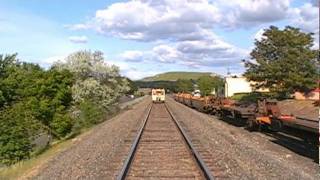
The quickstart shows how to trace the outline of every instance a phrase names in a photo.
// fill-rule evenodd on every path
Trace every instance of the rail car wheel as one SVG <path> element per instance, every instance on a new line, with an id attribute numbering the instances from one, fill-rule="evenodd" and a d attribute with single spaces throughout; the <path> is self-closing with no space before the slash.
<path id="1" fill-rule="evenodd" d="M 217 115 L 217 111 L 215 109 L 211 109 L 210 114 L 213 115 Z"/>
<path id="2" fill-rule="evenodd" d="M 254 118 L 248 118 L 247 120 L 247 124 L 246 128 L 250 131 L 255 131 L 259 129 L 259 125 L 255 120 Z"/>
<path id="3" fill-rule="evenodd" d="M 275 118 L 272 118 L 271 121 L 271 126 L 270 126 L 272 131 L 273 131 L 277 132 L 281 130 L 283 125 L 281 121 Z"/>
<path id="4" fill-rule="evenodd" d="M 233 115 L 233 119 L 234 119 L 237 126 L 241 126 L 245 125 L 246 122 L 244 120 L 239 112 L 234 111 Z"/>
<path id="5" fill-rule="evenodd" d="M 218 110 L 217 112 L 216 110 L 216 116 L 220 117 L 218 118 L 223 118 L 224 116 L 224 114 L 222 110 Z"/>

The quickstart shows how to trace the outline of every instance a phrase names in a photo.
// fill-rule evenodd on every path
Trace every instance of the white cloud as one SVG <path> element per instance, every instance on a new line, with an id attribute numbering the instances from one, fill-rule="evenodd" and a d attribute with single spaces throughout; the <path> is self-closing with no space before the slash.
<path id="1" fill-rule="evenodd" d="M 305 3 L 303 6 L 296 8 L 291 9 L 290 14 L 291 20 L 291 24 L 301 29 L 306 32 L 310 32 L 315 34 L 314 37 L 315 39 L 314 44 L 314 48 L 319 48 L 319 11 L 318 7 L 310 3 Z"/>
<path id="2" fill-rule="evenodd" d="M 129 63 L 131 62 L 118 61 L 112 60 L 106 60 L 107 64 L 112 64 L 118 66 L 120 68 L 120 72 L 122 75 L 127 77 L 133 80 L 143 79 L 142 78 L 144 77 L 151 76 L 156 74 L 160 72 L 151 70 L 143 71 L 142 71 L 132 66 L 133 65 Z"/>
<path id="3" fill-rule="evenodd" d="M 137 0 L 133 1 L 115 3 L 103 9 L 97 11 L 94 18 L 89 22 L 82 26 L 78 24 L 74 27 L 88 28 L 92 28 L 104 35 L 139 41 L 151 41 L 155 42 L 160 41 L 162 44 L 154 46 L 151 50 L 143 52 L 131 51 L 125 52 L 120 56 L 127 61 L 136 61 L 151 60 L 163 63 L 180 63 L 189 66 L 197 67 L 207 65 L 214 65 L 221 66 L 234 63 L 248 55 L 247 50 L 242 49 L 225 42 L 213 32 L 213 27 L 217 26 L 232 27 L 254 25 L 268 22 L 272 22 L 286 18 L 290 4 L 290 0 L 285 0 L 281 1 L 275 0 L 229 0 L 231 1 L 218 0 L 213 2 L 208 0 L 179 0 L 175 1 L 169 0 Z"/>
<path id="4" fill-rule="evenodd" d="M 312 32 L 314 33 L 319 32 L 319 7 L 313 6 L 312 4 L 308 3 L 307 3 L 302 6 L 303 7 L 293 8 L 290 13 L 292 18 L 291 19 L 292 23 L 297 26 L 301 28 L 303 30 L 308 32 Z"/>
<path id="5" fill-rule="evenodd" d="M 70 39 L 68 40 L 74 43 L 87 43 L 88 42 L 88 38 L 85 36 L 71 36 L 67 39 Z"/>
<path id="6" fill-rule="evenodd" d="M 150 41 L 167 39 L 172 40 L 197 40 L 203 38 L 207 35 L 207 31 L 212 29 L 212 27 L 222 26 L 232 28 L 239 27 L 245 27 L 282 20 L 287 17 L 290 6 L 290 0 L 227 0 L 220 0 L 212 2 L 207 0 L 197 0 L 193 1 L 183 0 L 153 0 L 149 1 L 145 0 L 136 0 L 127 2 L 115 3 L 104 9 L 97 11 L 94 20 L 86 25 L 90 26 L 102 34 L 116 36 L 125 39 L 144 41 Z"/>
<path id="7" fill-rule="evenodd" d="M 46 69 L 51 67 L 54 64 L 59 61 L 62 62 L 64 62 L 66 57 L 68 56 L 66 55 L 53 55 L 55 56 L 45 57 L 47 58 L 42 58 L 31 60 L 29 60 L 29 62 L 36 63 L 40 65 L 41 67 L 46 68 Z"/>
<path id="8" fill-rule="evenodd" d="M 51 64 L 51 65 L 58 61 L 65 61 L 65 57 L 66 59 L 67 55 L 57 55 L 59 56 L 54 56 L 46 58 L 43 60 L 41 62 L 49 64 Z"/>
<path id="9" fill-rule="evenodd" d="M 133 62 L 139 62 L 143 61 L 143 55 L 144 55 L 142 51 L 130 50 L 131 51 L 126 51 L 124 52 L 120 55 L 123 60 Z"/>
<path id="10" fill-rule="evenodd" d="M 263 29 L 262 27 L 253 37 L 254 41 L 255 40 L 261 41 L 264 37 L 263 34 L 265 31 L 264 27 Z"/>
<path id="11" fill-rule="evenodd" d="M 133 80 L 137 80 L 141 79 L 145 77 L 152 76 L 157 74 L 161 72 L 155 71 L 141 71 L 134 68 L 128 70 L 122 71 L 122 74 L 126 76 L 127 77 L 128 77 Z"/>
<path id="12" fill-rule="evenodd" d="M 225 15 L 225 19 L 221 23 L 225 26 L 230 28 L 243 27 L 247 28 L 251 26 L 260 25 L 260 24 L 273 22 L 285 19 L 287 17 L 290 6 L 290 0 L 229 0 L 227 1 L 223 0 L 219 0 L 217 4 L 223 10 L 221 10 Z"/>
<path id="13" fill-rule="evenodd" d="M 150 62 L 166 64 L 175 64 L 191 68 L 212 67 L 231 66 L 238 65 L 242 59 L 248 57 L 249 51 L 244 49 L 238 48 L 223 41 L 217 38 L 210 40 L 188 41 L 184 41 L 173 43 L 165 44 L 161 44 L 154 47 L 150 50 L 138 54 L 142 54 L 142 56 L 138 58 Z"/>
<path id="14" fill-rule="evenodd" d="M 173 40 L 178 39 L 195 39 L 202 38 L 204 30 L 212 27 L 212 25 L 220 21 L 221 16 L 216 6 L 205 1 L 189 1 L 185 0 L 173 1 L 169 0 L 157 1 L 150 1 L 138 0 L 136 1 L 131 1 L 127 2 L 115 3 L 106 8 L 107 9 L 98 10 L 93 21 L 82 25 L 93 28 L 102 34 L 115 36 L 126 39 L 145 41 L 150 41 L 168 39 Z"/>
<path id="15" fill-rule="evenodd" d="M 181 54 L 182 55 L 176 48 L 171 46 L 162 44 L 162 45 L 155 46 L 152 50 L 153 54 L 153 58 L 158 61 L 162 63 L 173 63 L 178 61 L 182 58 Z"/>
<path id="16" fill-rule="evenodd" d="M 76 24 L 72 29 L 93 29 L 101 34 L 105 36 L 110 36 L 128 40 L 151 42 L 155 45 L 151 49 L 144 51 L 125 51 L 120 55 L 121 59 L 127 62 L 152 62 L 164 64 L 180 65 L 186 67 L 203 69 L 205 67 L 213 67 L 222 69 L 228 67 L 235 69 L 244 69 L 240 59 L 247 58 L 252 47 L 246 49 L 240 48 L 226 42 L 214 33 L 215 28 L 227 28 L 235 31 L 239 28 L 245 29 L 255 27 L 261 28 L 258 32 L 250 37 L 260 40 L 264 31 L 263 28 L 267 28 L 271 24 L 284 20 L 304 29 L 317 29 L 318 27 L 316 20 L 318 16 L 317 12 L 313 9 L 317 8 L 309 3 L 297 8 L 292 8 L 290 4 L 292 0 L 212 0 L 136 0 L 126 2 L 114 3 L 107 7 L 96 12 L 94 18 L 83 24 Z M 137 70 L 125 69 L 128 74 L 133 75 Z"/>
<path id="17" fill-rule="evenodd" d="M 315 0 L 313 0 L 304 7 L 292 8 L 290 4 L 292 0 L 216 0 L 214 1 L 208 0 L 133 0 L 125 2 L 114 3 L 104 9 L 96 11 L 94 18 L 83 24 L 77 24 L 68 27 L 74 30 L 93 29 L 106 36 L 115 36 L 124 39 L 143 41 L 170 40 L 170 41 L 197 40 L 205 38 L 210 30 L 215 27 L 224 27 L 234 29 L 239 28 L 249 28 L 263 24 L 268 25 L 275 22 L 288 19 L 294 19 L 299 13 L 303 21 L 298 23 L 305 23 L 305 27 L 314 25 L 318 23 L 308 22 L 307 18 L 314 15 L 317 8 Z M 294 11 L 295 17 L 291 17 L 293 13 Z"/>

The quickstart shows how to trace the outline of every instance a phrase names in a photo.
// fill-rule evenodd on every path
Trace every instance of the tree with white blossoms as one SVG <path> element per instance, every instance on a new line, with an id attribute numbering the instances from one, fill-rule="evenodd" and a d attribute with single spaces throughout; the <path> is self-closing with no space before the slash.
<path id="1" fill-rule="evenodd" d="M 126 92 L 130 90 L 128 81 L 120 76 L 118 67 L 114 65 L 109 65 L 104 62 L 103 52 L 99 51 L 92 52 L 90 51 L 84 50 L 73 53 L 66 58 L 64 63 L 60 62 L 55 65 L 60 69 L 66 69 L 70 71 L 75 76 L 75 81 L 72 87 L 72 94 L 75 104 L 81 104 L 82 102 L 89 101 L 96 103 L 107 109 L 113 104 L 115 103 L 118 98 Z"/>

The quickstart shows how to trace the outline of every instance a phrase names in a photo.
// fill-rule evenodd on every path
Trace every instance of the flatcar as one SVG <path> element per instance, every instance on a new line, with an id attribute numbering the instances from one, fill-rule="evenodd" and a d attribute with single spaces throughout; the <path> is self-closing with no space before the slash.
<path id="1" fill-rule="evenodd" d="M 276 131 L 282 131 L 283 126 L 287 126 L 306 131 L 307 132 L 320 134 L 318 126 L 319 120 L 317 115 L 319 103 L 311 101 L 288 100 L 282 101 L 277 101 L 262 99 L 254 103 L 247 103 L 239 102 L 226 98 L 220 98 L 207 96 L 203 97 L 195 97 L 187 93 L 180 93 L 176 95 L 176 101 L 203 112 L 224 117 L 229 117 L 237 121 L 246 123 L 248 129 L 255 130 L 260 130 L 260 126 L 265 126 L 271 130 Z"/>
<path id="2" fill-rule="evenodd" d="M 212 97 L 208 96 L 204 97 L 195 97 L 195 96 L 191 98 L 192 103 L 192 107 L 198 110 L 199 111 L 207 113 L 209 113 L 213 110 L 211 110 L 211 105 Z"/>
<path id="3" fill-rule="evenodd" d="M 160 89 L 161 88 L 157 89 L 152 89 L 152 100 L 154 103 L 159 102 L 163 103 L 164 101 L 165 103 L 165 89 Z"/>

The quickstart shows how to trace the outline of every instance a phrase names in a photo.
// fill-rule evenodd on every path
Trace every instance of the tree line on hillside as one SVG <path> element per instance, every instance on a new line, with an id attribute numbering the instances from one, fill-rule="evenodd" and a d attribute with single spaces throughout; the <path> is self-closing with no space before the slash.
<path id="1" fill-rule="evenodd" d="M 119 97 L 130 90 L 128 80 L 120 76 L 118 67 L 105 64 L 102 52 L 80 51 L 68 56 L 65 61 L 54 64 L 50 69 L 46 70 L 36 64 L 23 62 L 17 59 L 17 54 L 9 55 L 0 55 L 0 165 L 8 165 L 30 157 L 34 152 L 34 142 L 37 137 L 42 134 L 46 134 L 51 136 L 55 139 L 59 139 L 79 133 L 82 128 L 89 127 L 104 120 L 105 115 L 114 111 L 113 106 Z"/>
<path id="2" fill-rule="evenodd" d="M 170 92 L 178 93 L 179 92 L 188 92 L 190 93 L 196 89 L 199 89 L 202 93 L 204 95 L 208 95 L 214 90 L 222 90 L 224 85 L 223 80 L 221 77 L 217 76 L 211 76 L 207 75 L 209 76 L 202 76 L 198 79 L 195 80 L 191 79 L 179 79 L 176 81 L 135 81 L 136 86 L 142 88 L 163 88 Z"/>

